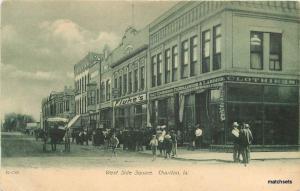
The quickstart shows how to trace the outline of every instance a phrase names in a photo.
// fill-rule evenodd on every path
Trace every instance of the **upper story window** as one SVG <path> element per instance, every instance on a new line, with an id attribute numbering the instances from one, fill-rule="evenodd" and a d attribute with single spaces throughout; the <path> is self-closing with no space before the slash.
<path id="1" fill-rule="evenodd" d="M 213 27 L 213 70 L 217 70 L 221 68 L 221 25 L 220 25 Z"/>
<path id="2" fill-rule="evenodd" d="M 87 89 L 87 79 L 85 75 L 84 80 L 84 91 L 88 90 Z"/>
<path id="3" fill-rule="evenodd" d="M 251 32 L 250 37 L 250 65 L 251 69 L 258 69 L 262 70 L 263 68 L 263 33 L 261 32 Z"/>
<path id="4" fill-rule="evenodd" d="M 178 46 L 176 45 L 172 47 L 172 81 L 176 81 L 178 78 L 178 73 L 177 75 L 178 71 Z"/>
<path id="5" fill-rule="evenodd" d="M 127 91 L 127 74 L 124 74 L 123 77 L 123 95 L 126 95 Z"/>
<path id="6" fill-rule="evenodd" d="M 195 66 L 197 62 L 198 56 L 198 52 L 197 43 L 198 39 L 197 36 L 195 36 L 190 39 L 190 50 L 191 48 L 190 53 L 190 76 L 194 76 L 195 74 Z"/>
<path id="7" fill-rule="evenodd" d="M 69 100 L 66 100 L 66 111 L 69 111 L 70 107 L 69 108 L 70 103 L 69 105 Z"/>
<path id="8" fill-rule="evenodd" d="M 95 104 L 95 100 L 96 96 L 95 95 L 95 91 L 93 90 L 88 92 L 87 105 L 94 105 Z"/>
<path id="9" fill-rule="evenodd" d="M 131 70 L 128 74 L 128 93 L 130 94 L 132 91 L 132 74 Z"/>
<path id="10" fill-rule="evenodd" d="M 155 87 L 156 86 L 157 74 L 157 56 L 155 55 L 156 56 L 152 56 L 151 63 L 151 67 L 152 65 L 151 69 L 152 83 L 152 87 Z"/>
<path id="11" fill-rule="evenodd" d="M 119 90 L 118 93 L 119 91 L 119 96 L 123 95 L 122 94 L 122 76 L 119 76 L 119 80 L 117 81 L 119 81 L 118 86 Z"/>
<path id="12" fill-rule="evenodd" d="M 101 103 L 105 101 L 105 82 L 101 82 L 100 91 L 100 101 Z"/>
<path id="13" fill-rule="evenodd" d="M 272 70 L 282 70 L 282 35 L 279 33 L 270 33 L 270 46 L 269 63 L 269 69 Z"/>
<path id="14" fill-rule="evenodd" d="M 205 73 L 210 71 L 210 41 L 211 39 L 210 30 L 209 30 L 202 32 L 202 40 L 203 38 L 202 43 L 202 73 Z"/>
<path id="15" fill-rule="evenodd" d="M 117 80 L 118 82 L 117 77 L 115 77 L 114 80 L 114 90 L 118 89 L 117 88 Z M 117 97 L 118 96 L 114 93 L 113 92 L 113 97 Z"/>
<path id="16" fill-rule="evenodd" d="M 165 83 L 169 83 L 171 79 L 171 55 L 170 49 L 167 49 L 165 52 Z"/>
<path id="17" fill-rule="evenodd" d="M 188 73 L 189 57 L 189 53 L 188 42 L 187 40 L 183 42 L 182 43 L 182 60 L 181 64 L 182 62 L 181 78 L 185 78 L 188 77 Z"/>
<path id="18" fill-rule="evenodd" d="M 97 105 L 99 102 L 99 89 L 97 89 L 96 98 L 97 96 Z"/>
<path id="19" fill-rule="evenodd" d="M 144 90 L 145 86 L 145 67 L 143 66 L 141 67 L 140 68 L 140 90 Z"/>
<path id="20" fill-rule="evenodd" d="M 106 83 L 106 101 L 109 101 L 110 100 L 110 96 L 111 92 L 110 94 L 111 90 L 111 85 L 110 80 L 107 80 Z"/>
<path id="21" fill-rule="evenodd" d="M 157 86 L 161 85 L 162 83 L 162 55 L 160 52 L 157 56 Z"/>
<path id="22" fill-rule="evenodd" d="M 134 88 L 133 92 L 137 92 L 138 88 L 138 69 L 135 69 L 134 72 Z"/>

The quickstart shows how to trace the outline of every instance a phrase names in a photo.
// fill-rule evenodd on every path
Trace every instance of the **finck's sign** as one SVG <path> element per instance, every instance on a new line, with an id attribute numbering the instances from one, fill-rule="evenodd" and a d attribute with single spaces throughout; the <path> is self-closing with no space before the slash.
<path id="1" fill-rule="evenodd" d="M 147 98 L 146 94 L 143 94 L 139 95 L 123 99 L 119 100 L 114 102 L 114 105 L 115 107 L 124 105 L 137 103 L 141 102 L 146 101 L 146 96 Z"/>

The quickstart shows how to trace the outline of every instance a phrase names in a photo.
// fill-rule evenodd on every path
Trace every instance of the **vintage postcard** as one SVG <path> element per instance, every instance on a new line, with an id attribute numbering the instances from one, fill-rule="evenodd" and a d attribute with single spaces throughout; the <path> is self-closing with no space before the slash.
<path id="1" fill-rule="evenodd" d="M 296 1 L 133 1 L 38 0 L 22 1 L 6 0 L 1 3 L 1 77 L 0 81 L 1 157 L 0 191 L 47 191 L 84 190 L 91 191 L 146 190 L 203 191 L 238 190 L 271 190 L 300 191 L 300 123 L 299 119 L 300 99 L 300 3 Z"/>

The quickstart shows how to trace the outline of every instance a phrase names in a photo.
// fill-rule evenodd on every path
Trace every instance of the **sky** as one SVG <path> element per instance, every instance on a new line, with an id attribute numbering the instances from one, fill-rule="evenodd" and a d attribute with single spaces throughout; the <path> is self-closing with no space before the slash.
<path id="1" fill-rule="evenodd" d="M 176 4 L 174 1 L 154 1 L 150 2 L 134 1 L 114 1 L 110 2 L 106 1 L 39 1 L 4 1 L 1 5 L 1 73 L 0 83 L 1 87 L 0 96 L 0 116 L 2 119 L 5 113 L 14 112 L 32 115 L 39 122 L 41 107 L 41 100 L 53 91 L 62 91 L 65 86 L 74 86 L 74 80 L 73 67 L 78 62 L 90 51 L 101 53 L 105 44 L 113 48 L 118 45 L 127 27 L 133 24 L 136 29 L 141 29 Z"/>

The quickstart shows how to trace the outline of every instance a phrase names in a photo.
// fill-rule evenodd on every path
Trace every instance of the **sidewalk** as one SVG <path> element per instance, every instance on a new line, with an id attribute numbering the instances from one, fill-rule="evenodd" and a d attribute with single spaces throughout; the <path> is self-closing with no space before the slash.
<path id="1" fill-rule="evenodd" d="M 228 162 L 232 162 L 233 155 L 234 154 L 230 153 L 210 152 L 209 150 L 199 150 L 189 151 L 185 149 L 178 149 L 177 152 L 178 156 L 174 157 L 174 159 L 181 160 L 205 161 L 211 161 Z M 251 152 L 251 160 L 274 160 L 293 159 L 300 159 L 300 152 L 295 151 L 292 152 Z M 152 155 L 151 151 L 145 150 L 147 151 L 140 151 L 140 153 Z"/>

